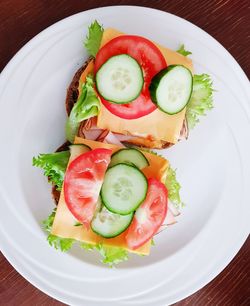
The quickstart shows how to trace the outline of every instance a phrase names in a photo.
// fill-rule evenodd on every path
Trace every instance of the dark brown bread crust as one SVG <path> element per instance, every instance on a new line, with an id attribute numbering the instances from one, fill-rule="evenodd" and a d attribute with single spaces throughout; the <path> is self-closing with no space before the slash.
<path id="1" fill-rule="evenodd" d="M 69 150 L 69 148 L 70 142 L 68 141 L 64 143 L 59 147 L 57 148 L 55 152 L 60 152 Z"/>
<path id="2" fill-rule="evenodd" d="M 59 201 L 61 192 L 58 190 L 57 189 L 55 185 L 52 186 L 52 192 L 51 190 L 53 200 L 54 200 L 56 206 L 57 206 Z"/>
<path id="3" fill-rule="evenodd" d="M 83 65 L 83 66 L 78 69 L 73 78 L 68 88 L 66 98 L 65 104 L 66 108 L 66 111 L 68 115 L 69 116 L 72 109 L 78 98 L 79 93 L 78 88 L 79 84 L 79 80 L 81 75 L 87 66 L 91 58 L 89 58 Z"/>

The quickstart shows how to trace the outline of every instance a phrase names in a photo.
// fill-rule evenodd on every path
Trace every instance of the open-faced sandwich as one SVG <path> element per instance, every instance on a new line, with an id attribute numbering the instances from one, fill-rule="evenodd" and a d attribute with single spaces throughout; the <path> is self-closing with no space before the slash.
<path id="1" fill-rule="evenodd" d="M 76 73 L 68 89 L 66 101 L 66 109 L 69 116 L 66 127 L 66 133 L 68 141 L 73 142 L 75 135 L 95 140 L 115 141 L 150 148 L 165 148 L 176 143 L 181 139 L 188 137 L 188 130 L 198 122 L 199 115 L 205 115 L 206 111 L 212 108 L 212 90 L 210 77 L 206 74 L 198 75 L 194 74 L 192 60 L 186 56 L 191 53 L 184 49 L 183 44 L 178 51 L 171 50 L 143 37 L 125 34 L 110 28 L 104 30 L 96 21 L 89 27 L 89 33 L 86 39 L 85 44 L 90 57 Z"/>
<path id="2" fill-rule="evenodd" d="M 161 46 L 143 37 L 124 34 L 113 29 L 104 29 L 95 21 L 89 28 L 89 32 L 85 44 L 90 56 L 86 62 L 76 73 L 67 91 L 66 106 L 68 117 L 66 124 L 66 141 L 55 153 L 41 154 L 33 160 L 33 165 L 44 169 L 49 181 L 53 186 L 53 196 L 57 206 L 49 217 L 44 222 L 45 229 L 49 232 L 48 242 L 56 248 L 66 252 L 77 242 L 83 249 L 99 251 L 103 257 L 103 262 L 112 265 L 127 259 L 129 252 L 145 255 L 149 254 L 153 237 L 168 226 L 175 223 L 182 203 L 179 195 L 180 185 L 176 179 L 176 174 L 166 159 L 149 150 L 149 148 L 163 149 L 188 136 L 188 129 L 193 127 L 199 121 L 198 116 L 205 115 L 205 111 L 212 108 L 212 94 L 211 81 L 208 75 L 194 75 L 192 61 L 186 56 L 191 53 L 185 50 L 183 45 L 177 52 Z"/>
<path id="3" fill-rule="evenodd" d="M 48 242 L 56 248 L 66 251 L 70 249 L 74 243 L 78 243 L 82 248 L 90 250 L 98 250 L 103 256 L 103 262 L 112 265 L 128 259 L 128 252 L 136 253 L 140 255 L 149 255 L 153 237 L 168 226 L 176 222 L 175 218 L 179 213 L 178 208 L 181 204 L 179 193 L 180 186 L 176 180 L 175 173 L 166 159 L 151 152 L 142 151 L 134 148 L 126 148 L 111 144 L 76 137 L 74 143 L 67 150 L 50 154 L 42 154 L 33 160 L 34 165 L 42 167 L 49 179 L 56 187 L 60 193 L 57 207 L 44 223 L 46 229 L 49 233 Z"/>

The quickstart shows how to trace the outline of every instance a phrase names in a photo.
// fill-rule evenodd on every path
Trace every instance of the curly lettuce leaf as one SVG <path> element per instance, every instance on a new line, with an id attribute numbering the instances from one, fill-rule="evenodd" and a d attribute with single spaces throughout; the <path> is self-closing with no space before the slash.
<path id="1" fill-rule="evenodd" d="M 171 202 L 178 208 L 185 206 L 181 199 L 180 192 L 181 186 L 176 177 L 176 170 L 175 170 L 169 165 L 167 172 L 167 177 L 165 183 L 166 186 L 168 190 L 168 197 Z M 165 157 L 158 153 L 149 149 L 144 148 L 140 148 L 140 150 L 150 153 L 163 158 L 165 159 Z"/>
<path id="2" fill-rule="evenodd" d="M 109 265 L 111 267 L 112 267 L 117 264 L 128 260 L 128 253 L 125 249 L 118 247 L 105 246 L 101 244 L 97 244 L 99 245 L 96 245 L 96 251 L 97 249 L 103 258 L 102 261 L 102 263 Z"/>
<path id="3" fill-rule="evenodd" d="M 61 190 L 64 178 L 64 176 L 68 162 L 70 156 L 70 152 L 68 151 L 64 151 L 60 152 L 45 154 L 39 154 L 38 157 L 33 157 L 33 162 L 32 160 L 33 166 L 34 166 L 42 168 L 44 170 L 44 174 L 48 177 L 50 182 L 57 186 L 57 190 Z"/>
<path id="4" fill-rule="evenodd" d="M 192 129 L 199 121 L 199 116 L 205 116 L 207 111 L 212 109 L 213 107 L 213 93 L 212 82 L 211 77 L 207 74 L 202 74 L 200 75 L 194 75 L 193 78 L 193 91 L 190 100 L 187 105 L 186 112 L 186 116 L 188 124 L 188 127 Z"/>
<path id="5" fill-rule="evenodd" d="M 46 220 L 42 221 L 42 224 L 45 231 L 49 233 L 47 239 L 47 240 L 51 246 L 53 246 L 55 249 L 60 250 L 63 252 L 65 252 L 71 249 L 71 248 L 76 241 L 74 239 L 64 238 L 59 237 L 50 233 L 52 228 L 53 223 L 55 218 L 56 212 L 56 208 L 55 208 Z"/>
<path id="6" fill-rule="evenodd" d="M 185 47 L 183 43 L 178 50 L 175 52 L 177 52 L 182 55 L 184 56 L 188 56 L 188 55 L 192 54 L 192 52 L 185 50 Z"/>
<path id="7" fill-rule="evenodd" d="M 48 218 L 42 221 L 42 224 L 45 231 L 49 233 L 51 232 L 52 226 L 55 218 L 56 212 L 56 207 L 52 212 L 48 217 Z"/>
<path id="8" fill-rule="evenodd" d="M 88 243 L 85 243 L 81 242 L 80 245 L 81 248 L 88 251 L 92 251 L 95 250 L 96 245 Z"/>
<path id="9" fill-rule="evenodd" d="M 66 137 L 72 144 L 77 133 L 81 122 L 82 121 L 98 115 L 100 108 L 100 103 L 99 99 L 96 94 L 94 89 L 94 85 L 93 76 L 88 75 L 86 79 L 86 83 L 82 84 L 82 91 L 71 111 L 70 115 L 66 123 Z"/>
<path id="10" fill-rule="evenodd" d="M 88 34 L 84 43 L 84 45 L 91 56 L 95 57 L 100 47 L 101 42 L 104 30 L 102 26 L 95 20 L 89 27 L 88 30 Z"/>
<path id="11" fill-rule="evenodd" d="M 62 238 L 52 234 L 49 234 L 47 238 L 47 240 L 51 246 L 53 246 L 55 249 L 60 250 L 63 252 L 69 251 L 72 247 L 76 240 L 68 238 Z"/>
<path id="12" fill-rule="evenodd" d="M 123 249 L 124 248 L 116 247 L 106 246 L 101 243 L 95 245 L 86 243 L 81 243 L 79 246 L 85 250 L 91 251 L 95 250 L 99 252 L 102 257 L 102 263 L 106 264 L 112 267 L 117 264 L 122 262 L 128 260 L 128 254 L 127 250 Z"/>
<path id="13" fill-rule="evenodd" d="M 169 166 L 166 179 L 165 184 L 168 190 L 168 196 L 170 201 L 178 208 L 183 207 L 184 204 L 183 203 L 181 200 L 180 193 L 181 186 L 176 177 L 176 170 L 175 170 Z"/>
<path id="14" fill-rule="evenodd" d="M 51 231 L 55 216 L 56 212 L 55 208 L 52 213 L 48 217 L 47 219 L 42 222 L 43 227 L 48 234 L 47 240 L 51 246 L 60 251 L 65 252 L 70 250 L 74 244 L 78 244 L 82 249 L 89 251 L 93 251 L 95 250 L 99 252 L 102 257 L 102 263 L 106 264 L 111 267 L 115 266 L 115 265 L 124 261 L 128 260 L 128 253 L 125 249 L 117 247 L 105 246 L 100 243 L 96 245 L 87 243 L 83 243 L 74 239 L 68 238 L 64 238 L 51 234 Z"/>

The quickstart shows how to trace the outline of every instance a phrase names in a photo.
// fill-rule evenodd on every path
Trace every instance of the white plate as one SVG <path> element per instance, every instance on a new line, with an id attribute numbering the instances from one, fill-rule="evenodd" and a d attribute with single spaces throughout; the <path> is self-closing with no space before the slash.
<path id="1" fill-rule="evenodd" d="M 72 16 L 50 27 L 31 40 L 12 60 L 1 74 L 0 85 L 1 118 L 0 123 L 2 147 L 0 162 L 1 170 L 0 175 L 1 231 L 0 240 L 1 250 L 16 269 L 33 284 L 55 298 L 69 304 L 78 305 L 158 305 L 174 303 L 199 289 L 216 276 L 233 258 L 245 240 L 249 232 L 249 209 L 247 191 L 247 185 L 250 180 L 250 147 L 247 141 L 250 128 L 249 115 L 249 102 L 250 96 L 248 80 L 234 59 L 221 45 L 205 32 L 188 22 L 175 16 L 159 11 L 147 8 L 122 6 L 96 9 Z M 49 247 L 40 226 L 40 221 L 48 216 L 53 207 L 50 195 L 50 188 L 39 170 L 31 166 L 31 157 L 41 152 L 50 152 L 63 142 L 65 117 L 64 100 L 67 87 L 75 70 L 83 63 L 87 56 L 83 48 L 82 41 L 86 34 L 87 27 L 95 18 L 106 27 L 114 27 L 128 33 L 143 35 L 171 48 L 176 49 L 182 42 L 191 51 L 196 73 L 206 72 L 212 75 L 214 82 L 214 87 L 219 91 L 215 93 L 215 107 L 190 134 L 190 140 L 183 142 L 164 152 L 164 154 L 178 170 L 178 176 L 182 184 L 182 195 L 187 205 L 179 219 L 179 223 L 156 238 L 156 246 L 149 257 L 140 257 L 132 256 L 128 262 L 122 264 L 116 269 L 109 269 L 98 263 L 98 256 L 75 249 L 68 254 L 62 254 Z"/>

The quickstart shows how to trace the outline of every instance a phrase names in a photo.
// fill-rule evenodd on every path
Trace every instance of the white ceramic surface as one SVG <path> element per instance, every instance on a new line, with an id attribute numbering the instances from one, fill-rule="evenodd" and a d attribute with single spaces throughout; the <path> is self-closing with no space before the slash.
<path id="1" fill-rule="evenodd" d="M 0 242 L 1 250 L 16 269 L 34 285 L 55 298 L 72 305 L 166 305 L 177 301 L 196 291 L 216 276 L 233 258 L 245 240 L 249 232 L 249 209 L 247 193 L 247 186 L 250 180 L 249 144 L 250 116 L 249 101 L 250 97 L 249 82 L 236 61 L 216 40 L 194 25 L 173 15 L 147 8 L 122 6 L 95 9 L 72 16 L 57 23 L 39 34 L 20 50 L 3 71 L 0 77 L 0 125 L 2 149 L 0 155 L 0 201 L 1 209 Z M 215 107 L 190 134 L 190 138 L 163 152 L 177 170 L 182 186 L 182 196 L 186 204 L 178 223 L 156 237 L 156 244 L 149 257 L 132 256 L 128 262 L 122 264 L 116 269 L 110 269 L 98 263 L 98 256 L 76 249 L 65 255 L 49 247 L 39 223 L 53 210 L 49 187 L 40 170 L 32 167 L 32 156 L 42 152 L 50 152 L 59 146 L 64 140 L 64 125 L 66 116 L 64 106 L 66 89 L 75 71 L 85 60 L 87 56 L 82 43 L 87 31 L 87 27 L 95 18 L 106 27 L 114 27 L 128 33 L 142 35 L 176 50 L 182 42 L 191 51 L 196 73 L 206 72 L 212 75 L 214 87 L 218 90 L 215 94 Z"/>

